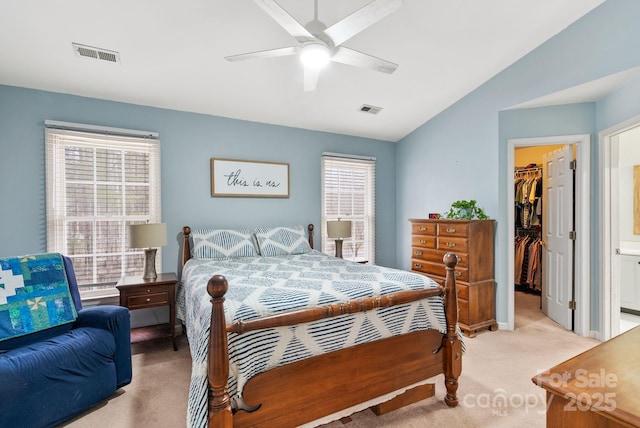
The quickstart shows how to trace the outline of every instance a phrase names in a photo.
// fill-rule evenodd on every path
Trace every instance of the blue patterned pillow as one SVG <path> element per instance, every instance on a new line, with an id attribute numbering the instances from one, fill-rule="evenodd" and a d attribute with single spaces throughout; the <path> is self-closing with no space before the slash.
<path id="1" fill-rule="evenodd" d="M 250 231 L 246 229 L 197 229 L 192 231 L 193 244 L 192 257 L 200 259 L 223 259 L 231 257 L 244 257 L 259 256 L 254 244 L 252 235 Z"/>
<path id="2" fill-rule="evenodd" d="M 0 341 L 26 335 L 35 332 L 70 323 L 76 320 L 77 312 L 70 291 L 62 256 L 56 253 L 0 259 Z"/>
<path id="3" fill-rule="evenodd" d="M 260 254 L 264 256 L 272 256 L 300 254 L 310 252 L 311 248 L 306 236 L 304 227 L 300 225 L 289 227 L 256 228 L 254 232 L 258 243 Z"/>

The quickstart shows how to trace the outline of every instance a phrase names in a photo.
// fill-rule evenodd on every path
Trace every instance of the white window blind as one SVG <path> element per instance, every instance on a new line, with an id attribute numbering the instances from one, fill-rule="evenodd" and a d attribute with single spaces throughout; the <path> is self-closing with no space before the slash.
<path id="1" fill-rule="evenodd" d="M 161 220 L 160 187 L 160 143 L 152 134 L 134 131 L 102 129 L 91 126 L 88 131 L 77 130 L 83 125 L 68 127 L 47 124 L 45 129 L 46 143 L 46 188 L 47 246 L 49 252 L 59 252 L 71 257 L 83 297 L 115 295 L 117 291 L 114 286 L 119 278 L 126 275 L 141 275 L 144 268 L 144 249 L 131 249 L 128 245 L 128 225 L 147 222 L 158 224 Z M 160 248 L 157 263 L 161 264 Z"/>
<path id="2" fill-rule="evenodd" d="M 335 255 L 335 240 L 327 238 L 326 221 L 340 220 L 352 220 L 352 236 L 343 241 L 343 258 L 358 261 L 367 261 L 375 264 L 375 158 L 361 158 L 344 155 L 325 154 L 322 158 L 322 251 L 328 254 Z"/>

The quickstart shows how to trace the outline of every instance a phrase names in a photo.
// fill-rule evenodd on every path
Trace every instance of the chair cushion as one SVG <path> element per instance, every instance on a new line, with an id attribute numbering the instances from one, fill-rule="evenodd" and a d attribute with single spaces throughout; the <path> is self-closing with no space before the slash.
<path id="1" fill-rule="evenodd" d="M 59 334 L 71 328 L 71 324 L 77 317 L 77 311 L 70 291 L 63 259 L 59 253 L 50 253 L 0 259 L 0 342 L 63 325 L 68 325 L 64 328 L 56 328 L 54 333 Z"/>
<path id="2" fill-rule="evenodd" d="M 64 334 L 48 340 L 21 347 L 0 355 L 0 418 L 2 426 L 30 426 L 47 427 L 54 426 L 86 410 L 93 405 L 111 396 L 116 390 L 116 369 L 114 361 L 116 350 L 115 339 L 109 331 L 98 328 L 83 327 L 74 329 Z"/>

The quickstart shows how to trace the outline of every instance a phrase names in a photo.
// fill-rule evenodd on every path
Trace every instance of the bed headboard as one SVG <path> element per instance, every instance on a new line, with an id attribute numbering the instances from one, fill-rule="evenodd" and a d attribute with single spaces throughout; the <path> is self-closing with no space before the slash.
<path id="1" fill-rule="evenodd" d="M 183 242 L 181 260 L 181 266 L 183 267 L 187 261 L 191 258 L 191 243 L 190 239 L 191 229 L 189 226 L 184 226 L 182 230 L 183 234 Z M 314 234 L 314 225 L 310 223 L 307 227 L 308 233 L 308 240 L 309 244 L 312 249 L 314 248 L 313 240 Z"/>

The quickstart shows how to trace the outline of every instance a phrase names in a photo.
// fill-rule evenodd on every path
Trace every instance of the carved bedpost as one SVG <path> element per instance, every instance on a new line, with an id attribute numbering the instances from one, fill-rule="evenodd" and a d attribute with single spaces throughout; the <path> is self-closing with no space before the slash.
<path id="1" fill-rule="evenodd" d="M 314 237 L 314 226 L 313 224 L 309 224 L 308 227 L 308 240 L 311 248 L 313 249 L 314 247 L 313 239 Z"/>
<path id="2" fill-rule="evenodd" d="M 183 230 L 183 237 L 182 256 L 181 258 L 182 268 L 190 258 L 191 254 L 189 238 L 191 231 L 190 227 L 184 225 Z"/>
<path id="3" fill-rule="evenodd" d="M 212 428 L 231 428 L 233 424 L 231 402 L 228 390 L 229 360 L 226 326 L 226 320 L 223 306 L 225 294 L 228 288 L 228 283 L 223 275 L 215 275 L 208 281 L 207 291 L 211 298 L 212 307 L 211 322 L 211 329 L 209 343 L 208 371 L 209 393 L 208 426 Z"/>
<path id="4" fill-rule="evenodd" d="M 457 293 L 454 270 L 459 258 L 453 253 L 448 253 L 444 256 L 443 261 L 446 266 L 445 293 L 444 295 L 447 325 L 447 332 L 443 339 L 444 343 L 444 368 L 445 384 L 447 392 L 445 398 L 445 403 L 449 406 L 454 407 L 458 405 L 457 391 L 458 387 L 458 379 L 461 373 L 462 348 L 462 344 L 458 337 L 457 331 L 458 315 Z"/>

